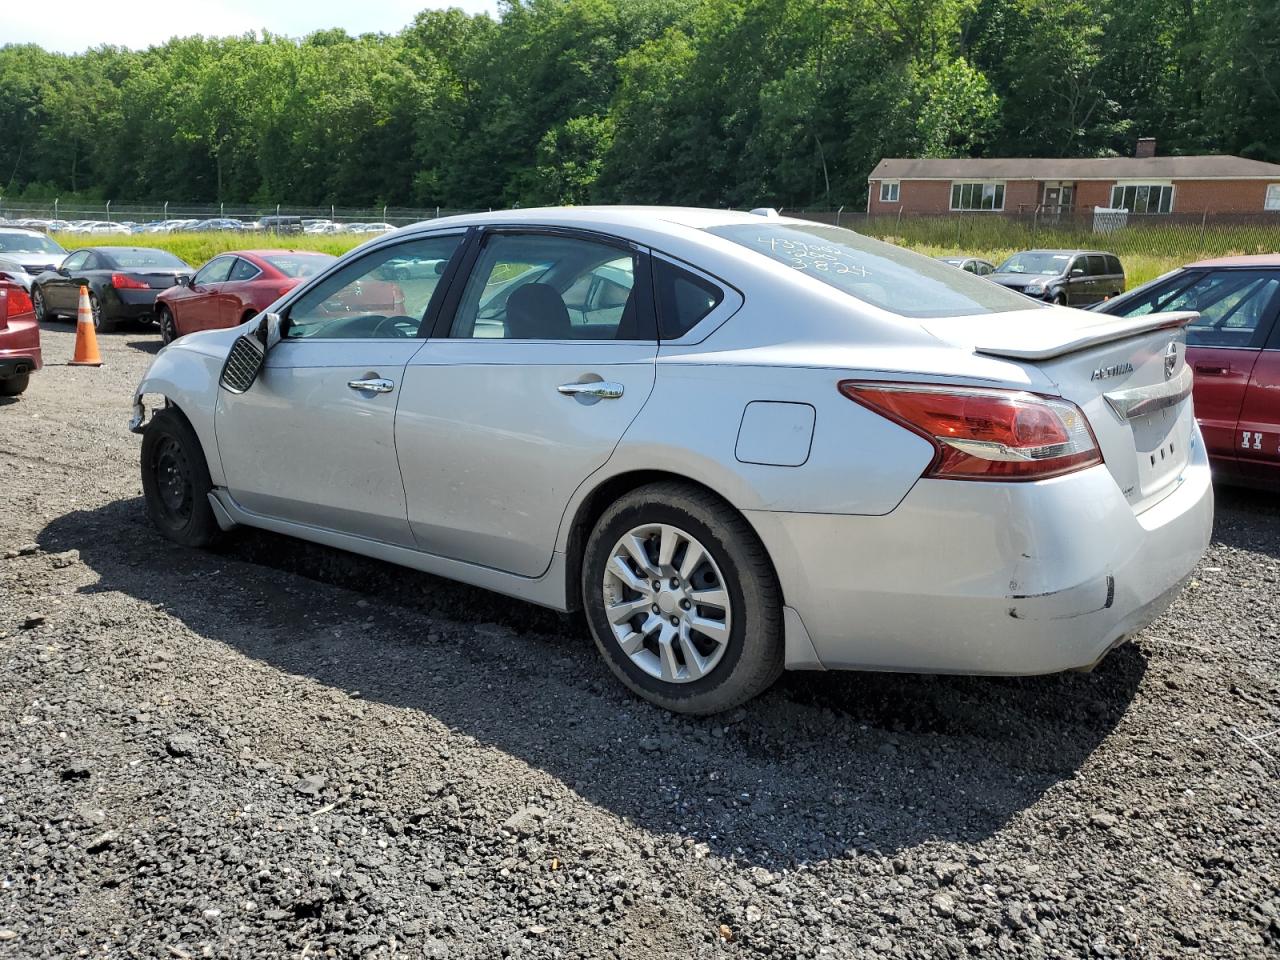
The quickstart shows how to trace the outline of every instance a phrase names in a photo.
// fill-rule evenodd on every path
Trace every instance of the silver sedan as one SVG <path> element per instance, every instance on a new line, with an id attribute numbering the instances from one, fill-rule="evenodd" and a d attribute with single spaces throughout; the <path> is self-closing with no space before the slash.
<path id="1" fill-rule="evenodd" d="M 964 271 L 843 229 L 769 215 L 663 208 L 579 208 L 503 212 L 430 221 L 368 241 L 240 327 L 187 335 L 161 351 L 136 392 L 132 428 L 143 433 L 141 473 L 149 515 L 168 538 L 197 547 L 240 525 L 269 529 L 467 582 L 560 610 L 583 609 L 607 667 L 636 694 L 674 711 L 711 714 L 761 693 L 787 668 L 1027 674 L 1088 667 L 1163 611 L 1204 552 L 1212 523 L 1212 494 L 1203 444 L 1192 413 L 1182 313 L 1115 319 L 1037 303 Z"/>

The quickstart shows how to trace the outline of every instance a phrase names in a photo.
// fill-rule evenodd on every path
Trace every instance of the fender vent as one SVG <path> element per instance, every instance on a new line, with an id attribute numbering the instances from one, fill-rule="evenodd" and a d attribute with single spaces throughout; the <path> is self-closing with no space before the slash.
<path id="1" fill-rule="evenodd" d="M 219 381 L 223 388 L 234 394 L 241 394 L 248 390 L 256 378 L 263 364 L 265 357 L 265 349 L 254 336 L 240 336 L 233 345 L 223 366 Z"/>

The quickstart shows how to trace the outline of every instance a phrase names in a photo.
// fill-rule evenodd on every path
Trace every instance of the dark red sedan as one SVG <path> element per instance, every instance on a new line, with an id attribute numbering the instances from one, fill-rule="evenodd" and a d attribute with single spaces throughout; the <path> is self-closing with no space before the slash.
<path id="1" fill-rule="evenodd" d="M 28 386 L 30 373 L 42 367 L 40 331 L 30 295 L 22 285 L 4 279 L 0 284 L 0 396 L 10 397 L 23 393 Z"/>
<path id="2" fill-rule="evenodd" d="M 336 258 L 328 254 L 306 251 L 280 250 L 248 250 L 230 252 L 213 258 L 201 267 L 188 283 L 170 287 L 157 297 L 157 314 L 163 342 L 167 344 L 177 337 L 196 331 L 236 326 L 264 309 L 303 280 L 327 268 Z"/>
<path id="3" fill-rule="evenodd" d="M 1201 318 L 1188 328 L 1187 359 L 1195 374 L 1194 407 L 1217 478 L 1252 486 L 1280 487 L 1280 325 L 1280 254 L 1221 258 L 1193 263 L 1094 308 L 1099 312 L 1122 316 L 1181 310 L 1198 310 Z"/>

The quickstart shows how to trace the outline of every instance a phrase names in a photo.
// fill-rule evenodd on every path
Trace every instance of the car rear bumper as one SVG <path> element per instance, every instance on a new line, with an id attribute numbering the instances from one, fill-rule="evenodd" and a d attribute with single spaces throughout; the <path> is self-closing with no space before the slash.
<path id="1" fill-rule="evenodd" d="M 774 559 L 787 605 L 797 612 L 822 668 L 1017 675 L 1049 673 L 1092 665 L 1115 645 L 1156 618 L 1175 597 L 1206 549 L 1212 528 L 1213 495 L 1203 443 L 1197 432 L 1189 463 L 1172 494 L 1136 516 L 1104 466 L 1037 483 L 1014 484 L 920 480 L 895 511 L 880 517 L 758 512 L 748 514 Z"/>
<path id="2" fill-rule="evenodd" d="M 153 316 L 155 309 L 156 299 L 161 290 L 157 289 L 133 289 L 113 290 L 114 296 L 104 297 L 104 307 L 108 309 L 113 316 L 132 319 Z"/>
<path id="3" fill-rule="evenodd" d="M 42 368 L 42 356 L 38 323 L 33 319 L 28 320 L 10 319 L 6 327 L 0 330 L 0 377 L 5 379 L 31 372 Z"/>

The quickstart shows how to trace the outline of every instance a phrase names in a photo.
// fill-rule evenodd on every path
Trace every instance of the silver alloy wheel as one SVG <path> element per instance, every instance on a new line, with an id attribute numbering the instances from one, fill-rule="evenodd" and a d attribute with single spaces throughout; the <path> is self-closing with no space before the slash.
<path id="1" fill-rule="evenodd" d="M 634 664 L 654 678 L 675 684 L 698 680 L 713 670 L 726 652 L 732 627 L 730 598 L 722 573 L 709 551 L 694 537 L 669 523 L 640 525 L 622 536 L 613 547 L 602 584 L 605 614 L 617 643 Z"/>

